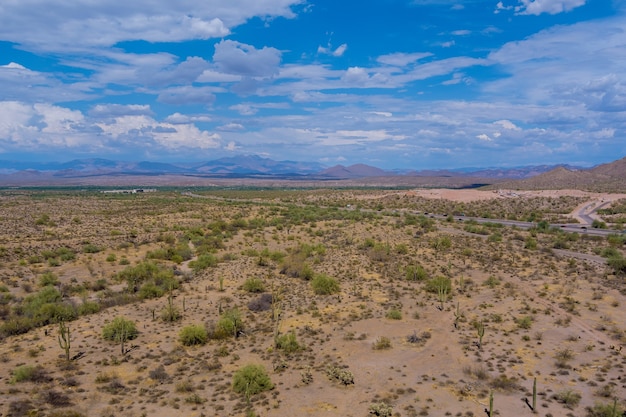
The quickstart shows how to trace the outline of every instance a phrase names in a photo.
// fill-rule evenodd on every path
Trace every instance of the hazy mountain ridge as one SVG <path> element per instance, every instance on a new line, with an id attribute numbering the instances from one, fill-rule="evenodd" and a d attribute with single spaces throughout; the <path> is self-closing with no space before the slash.
<path id="1" fill-rule="evenodd" d="M 530 189 L 576 188 L 605 190 L 626 187 L 626 158 L 587 169 L 565 165 L 545 165 L 505 168 L 475 168 L 428 170 L 385 170 L 364 164 L 326 166 L 316 162 L 286 161 L 277 161 L 255 155 L 241 155 L 192 164 L 180 164 L 144 161 L 138 162 L 126 162 L 97 158 L 79 159 L 61 163 L 55 162 L 33 163 L 0 161 L 0 184 L 27 184 L 31 181 L 44 184 L 47 178 L 51 184 L 60 184 L 66 179 L 78 180 L 98 177 L 125 178 L 158 177 L 219 178 L 286 179 L 319 181 L 364 180 L 383 177 L 386 183 L 403 183 L 413 178 L 422 184 L 426 178 L 438 178 L 442 184 L 454 183 L 456 178 L 465 184 L 471 178 L 474 184 L 493 184 L 499 188 Z"/>
<path id="2" fill-rule="evenodd" d="M 577 189 L 600 192 L 626 191 L 626 157 L 613 162 L 604 164 L 588 169 L 578 169 L 574 170 L 563 166 L 559 166 L 553 169 L 530 178 L 514 181 L 506 181 L 490 187 L 493 188 L 510 188 L 524 190 L 555 189 Z"/>

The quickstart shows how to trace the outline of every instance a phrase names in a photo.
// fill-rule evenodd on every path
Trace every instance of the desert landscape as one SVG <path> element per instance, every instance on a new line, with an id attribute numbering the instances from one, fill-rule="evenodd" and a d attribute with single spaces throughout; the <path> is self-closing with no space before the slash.
<path id="1" fill-rule="evenodd" d="M 626 194 L 565 190 L 482 190 L 299 187 L 170 187 L 134 194 L 102 193 L 100 188 L 8 189 L 0 191 L 0 362 L 0 415 L 5 416 L 475 416 L 621 416 L 626 408 L 626 271 L 625 250 Z M 500 225 L 499 219 L 531 222 L 531 228 Z M 585 224 L 579 213 L 590 206 L 594 224 Z M 565 232 L 557 224 L 581 225 L 579 232 Z M 604 236 L 592 235 L 587 229 L 607 230 Z"/>

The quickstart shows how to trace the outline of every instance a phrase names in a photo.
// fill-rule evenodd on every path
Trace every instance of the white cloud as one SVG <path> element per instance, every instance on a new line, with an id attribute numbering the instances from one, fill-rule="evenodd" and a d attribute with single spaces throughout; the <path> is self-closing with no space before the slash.
<path id="1" fill-rule="evenodd" d="M 256 114 L 258 111 L 258 109 L 248 104 L 237 104 L 239 105 L 230 106 L 229 109 L 234 110 L 236 111 L 242 115 L 246 115 L 248 116 Z"/>
<path id="2" fill-rule="evenodd" d="M 377 61 L 384 64 L 389 65 L 401 67 L 408 65 L 433 55 L 432 53 L 394 53 L 390 54 L 384 55 L 378 57 Z"/>
<path id="3" fill-rule="evenodd" d="M 194 115 L 182 114 L 177 112 L 168 116 L 165 120 L 167 123 L 176 124 L 182 124 L 198 122 L 209 122 L 212 120 L 209 116 L 203 115 Z"/>
<path id="4" fill-rule="evenodd" d="M 153 113 L 149 105 L 133 105 L 111 104 L 99 104 L 92 107 L 89 112 L 90 117 L 105 118 L 127 115 L 152 115 Z"/>
<path id="5" fill-rule="evenodd" d="M 224 40 L 215 45 L 215 51 L 213 59 L 218 69 L 224 73 L 250 77 L 269 77 L 277 74 L 281 58 L 281 52 L 275 48 L 269 47 L 264 47 L 261 49 L 257 49 L 253 46 L 230 40 Z"/>
<path id="6" fill-rule="evenodd" d="M 340 57 L 344 54 L 348 47 L 346 43 L 345 43 L 333 50 L 330 44 L 326 47 L 318 46 L 317 52 L 320 54 L 324 54 L 331 55 L 335 57 Z"/>
<path id="7" fill-rule="evenodd" d="M 253 17 L 294 17 L 292 6 L 299 4 L 302 0 L 238 0 L 202 2 L 157 0 L 105 0 L 95 3 L 90 0 L 75 0 L 51 6 L 48 0 L 26 0 L 20 1 L 3 2 L 0 17 L 0 39 L 20 44 L 30 49 L 45 50 L 63 50 L 86 46 L 112 46 L 119 42 L 133 40 L 143 40 L 151 42 L 177 42 L 186 40 L 224 37 L 230 33 L 230 29 L 243 23 Z M 33 13 L 33 10 L 45 10 L 47 13 Z"/>
<path id="8" fill-rule="evenodd" d="M 500 120 L 493 123 L 493 124 L 501 127 L 508 130 L 520 131 L 521 129 L 512 122 L 508 120 Z"/>
<path id="9" fill-rule="evenodd" d="M 166 89 L 159 94 L 157 99 L 159 102 L 176 105 L 183 105 L 196 104 L 209 105 L 213 103 L 216 97 L 211 87 L 205 87 L 184 86 L 182 87 L 174 87 Z"/>
<path id="10" fill-rule="evenodd" d="M 234 123 L 230 123 L 217 127 L 217 130 L 224 131 L 241 131 L 245 130 L 244 126 L 242 124 L 232 122 Z"/>
<path id="11" fill-rule="evenodd" d="M 476 136 L 476 138 L 477 138 L 482 141 L 490 142 L 493 140 L 489 136 L 483 133 Z"/>
<path id="12" fill-rule="evenodd" d="M 623 69 L 626 65 L 626 33 L 623 29 L 626 24 L 626 17 L 622 15 L 615 18 L 584 22 L 566 26 L 557 26 L 540 32 L 521 41 L 507 43 L 498 50 L 491 53 L 487 59 L 509 74 L 509 76 L 484 85 L 484 91 L 497 96 L 514 96 L 535 103 L 568 103 L 569 107 L 580 105 L 598 111 L 611 112 L 626 110 L 626 80 Z"/>
<path id="13" fill-rule="evenodd" d="M 515 8 L 518 14 L 527 15 L 539 15 L 543 13 L 554 14 L 571 11 L 575 8 L 585 5 L 586 0 L 520 0 L 521 5 Z"/>
<path id="14" fill-rule="evenodd" d="M 494 12 L 496 14 L 501 13 L 499 12 L 509 10 L 513 9 L 513 6 L 504 6 L 503 2 L 501 1 L 499 1 L 496 6 L 496 8 Z"/>

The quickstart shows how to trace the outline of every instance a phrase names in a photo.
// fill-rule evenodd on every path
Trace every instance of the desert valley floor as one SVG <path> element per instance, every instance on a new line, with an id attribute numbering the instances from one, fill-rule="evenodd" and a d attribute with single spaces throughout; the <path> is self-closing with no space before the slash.
<path id="1" fill-rule="evenodd" d="M 0 191 L 0 416 L 9 416 L 441 416 L 487 416 L 492 401 L 493 416 L 619 416 L 626 407 L 626 307 L 625 247 L 626 195 L 588 193 L 577 191 L 498 192 L 473 190 L 387 189 L 199 189 L 187 194 L 173 188 L 135 194 L 104 194 L 94 189 L 17 189 Z M 579 208 L 594 202 L 604 205 L 593 225 L 600 228 L 622 225 L 605 237 L 584 232 L 571 234 L 549 224 L 577 223 Z M 474 218 L 529 220 L 537 225 L 528 229 L 470 220 Z"/>

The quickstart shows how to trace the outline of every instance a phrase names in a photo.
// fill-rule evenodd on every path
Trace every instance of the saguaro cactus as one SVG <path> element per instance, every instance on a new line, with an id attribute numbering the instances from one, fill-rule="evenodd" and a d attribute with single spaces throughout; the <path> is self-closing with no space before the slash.
<path id="1" fill-rule="evenodd" d="M 489 417 L 493 417 L 493 391 L 490 391 L 489 404 Z"/>
<path id="2" fill-rule="evenodd" d="M 477 324 L 476 326 L 479 339 L 479 343 L 478 346 L 480 350 L 482 347 L 482 342 L 485 331 L 485 327 L 483 322 L 482 321 L 478 323 Z"/>
<path id="3" fill-rule="evenodd" d="M 537 379 L 535 376 L 533 383 L 532 402 L 532 409 L 533 413 L 536 413 L 536 405 L 537 387 Z"/>
<path id="4" fill-rule="evenodd" d="M 59 332 L 58 339 L 59 345 L 65 352 L 66 361 L 70 361 L 71 336 L 69 326 L 66 326 L 62 320 L 59 324 Z"/>

